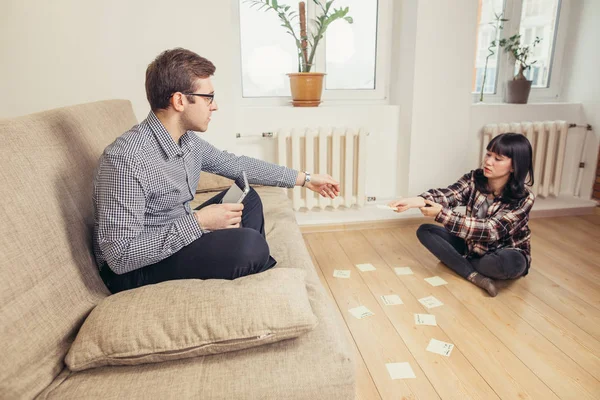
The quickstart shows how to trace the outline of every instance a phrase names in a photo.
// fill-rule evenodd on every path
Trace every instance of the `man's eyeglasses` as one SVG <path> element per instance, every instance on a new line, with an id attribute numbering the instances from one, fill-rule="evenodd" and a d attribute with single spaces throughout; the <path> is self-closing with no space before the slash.
<path id="1" fill-rule="evenodd" d="M 190 93 L 182 93 L 183 95 L 192 96 L 196 96 L 205 98 L 209 99 L 208 105 L 210 105 L 213 103 L 215 94 L 208 94 Z M 169 97 L 171 97 L 175 94 L 171 94 L 171 96 Z"/>

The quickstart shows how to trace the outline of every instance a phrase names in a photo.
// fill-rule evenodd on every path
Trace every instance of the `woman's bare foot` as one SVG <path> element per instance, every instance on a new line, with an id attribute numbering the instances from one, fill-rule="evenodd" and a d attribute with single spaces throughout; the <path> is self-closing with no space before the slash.
<path id="1" fill-rule="evenodd" d="M 467 280 L 468 280 L 477 286 L 487 291 L 491 297 L 496 297 L 497 293 L 497 289 L 495 285 L 493 280 L 480 274 L 475 271 L 468 276 Z"/>

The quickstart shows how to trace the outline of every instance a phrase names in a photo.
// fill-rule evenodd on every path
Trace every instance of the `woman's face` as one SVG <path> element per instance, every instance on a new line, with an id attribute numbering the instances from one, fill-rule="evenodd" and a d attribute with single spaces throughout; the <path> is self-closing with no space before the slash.
<path id="1" fill-rule="evenodd" d="M 507 177 L 513 171 L 512 164 L 512 159 L 508 157 L 497 154 L 492 151 L 487 151 L 483 163 L 483 167 L 484 175 L 489 179 L 494 179 Z"/>

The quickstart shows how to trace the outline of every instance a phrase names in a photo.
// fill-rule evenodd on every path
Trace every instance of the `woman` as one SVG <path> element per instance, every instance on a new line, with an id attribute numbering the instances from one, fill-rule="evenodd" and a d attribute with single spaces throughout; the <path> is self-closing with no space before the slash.
<path id="1" fill-rule="evenodd" d="M 526 137 L 514 132 L 497 135 L 488 145 L 482 168 L 467 173 L 457 182 L 447 188 L 429 190 L 416 197 L 394 201 L 389 205 L 402 212 L 410 208 L 420 208 L 423 215 L 432 217 L 444 227 L 426 223 L 418 228 L 417 235 L 421 243 L 439 259 L 458 274 L 486 291 L 493 297 L 497 295 L 494 279 L 514 279 L 527 274 L 531 262 L 530 247 L 529 213 L 534 203 L 534 195 L 525 185 L 533 185 L 532 147 Z M 452 210 L 459 205 L 466 205 L 465 216 Z"/>

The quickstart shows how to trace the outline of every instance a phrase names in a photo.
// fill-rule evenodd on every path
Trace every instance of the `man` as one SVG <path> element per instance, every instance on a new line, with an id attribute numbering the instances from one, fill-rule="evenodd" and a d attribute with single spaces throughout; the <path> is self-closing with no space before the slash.
<path id="1" fill-rule="evenodd" d="M 232 279 L 266 270 L 276 265 L 265 239 L 262 203 L 253 188 L 241 204 L 220 204 L 224 191 L 193 211 L 190 207 L 202 170 L 234 179 L 241 186 L 243 170 L 251 183 L 285 187 L 304 186 L 326 197 L 335 198 L 339 193 L 339 183 L 327 175 L 312 175 L 244 156 L 239 157 L 216 148 L 197 136 L 193 131 L 206 132 L 212 112 L 218 110 L 211 78 L 216 69 L 210 61 L 188 50 L 174 49 L 163 52 L 148 67 L 146 73 L 146 91 L 151 110 L 147 118 L 117 139 L 103 153 L 95 176 L 93 201 L 95 209 L 94 250 L 102 279 L 112 293 L 173 279 Z"/>

